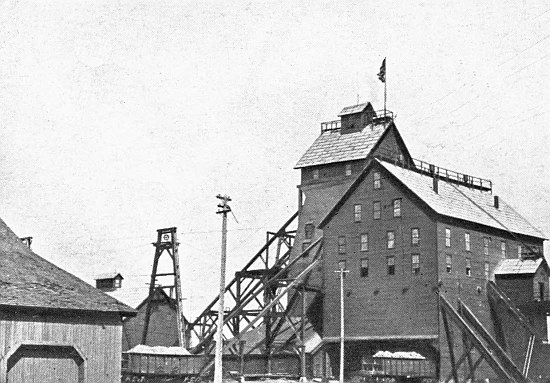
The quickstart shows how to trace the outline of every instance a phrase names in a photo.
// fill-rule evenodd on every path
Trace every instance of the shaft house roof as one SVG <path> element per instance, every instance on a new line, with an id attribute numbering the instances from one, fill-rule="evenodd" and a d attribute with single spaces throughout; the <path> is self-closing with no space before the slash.
<path id="1" fill-rule="evenodd" d="M 54 310 L 112 313 L 128 316 L 135 315 L 135 311 L 131 308 L 88 284 L 75 276 L 63 270 L 34 253 L 24 244 L 20 240 L 6 224 L 0 218 L 0 306 Z"/>
<path id="2" fill-rule="evenodd" d="M 314 142 L 298 162 L 295 167 L 296 169 L 301 168 L 339 162 L 365 159 L 386 131 L 392 125 L 385 123 L 375 123 L 368 125 L 360 131 L 346 134 L 341 134 L 340 130 L 332 130 L 324 131 Z"/>

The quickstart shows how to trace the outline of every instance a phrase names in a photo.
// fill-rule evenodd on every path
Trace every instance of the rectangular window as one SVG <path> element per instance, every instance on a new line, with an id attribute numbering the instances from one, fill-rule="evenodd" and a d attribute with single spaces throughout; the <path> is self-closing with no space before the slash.
<path id="1" fill-rule="evenodd" d="M 302 244 L 302 252 L 303 252 L 310 246 L 311 242 L 309 241 L 304 241 Z M 303 256 L 307 256 L 310 254 L 308 253 Z"/>
<path id="2" fill-rule="evenodd" d="M 466 232 L 465 235 L 465 250 L 467 251 L 471 251 L 470 234 L 471 233 Z"/>
<path id="3" fill-rule="evenodd" d="M 346 260 L 340 260 L 338 263 L 338 270 L 346 270 Z"/>
<path id="4" fill-rule="evenodd" d="M 387 234 L 387 249 L 393 249 L 395 246 L 395 235 L 394 231 L 388 231 Z"/>
<path id="5" fill-rule="evenodd" d="M 315 180 L 319 179 L 319 169 L 313 169 L 312 174 L 312 178 Z"/>
<path id="6" fill-rule="evenodd" d="M 373 175 L 373 189 L 380 189 L 381 187 L 381 181 L 380 172 L 374 172 Z"/>
<path id="7" fill-rule="evenodd" d="M 412 269 L 412 273 L 413 275 L 417 275 L 420 274 L 420 265 L 419 254 L 412 254 L 411 259 Z"/>
<path id="8" fill-rule="evenodd" d="M 307 223 L 305 226 L 305 239 L 308 240 L 313 238 L 315 228 L 313 224 L 311 223 Z"/>
<path id="9" fill-rule="evenodd" d="M 361 222 L 361 215 L 362 205 L 358 204 L 357 204 L 355 205 L 354 206 L 354 222 Z"/>
<path id="10" fill-rule="evenodd" d="M 352 165 L 350 164 L 346 164 L 345 167 L 345 174 L 346 176 L 350 176 L 352 173 Z"/>
<path id="11" fill-rule="evenodd" d="M 543 282 L 539 282 L 539 293 L 540 301 L 544 301 L 545 299 L 545 283 Z"/>
<path id="12" fill-rule="evenodd" d="M 446 255 L 446 269 L 447 273 L 451 273 L 452 271 L 452 256 L 450 255 Z"/>
<path id="13" fill-rule="evenodd" d="M 395 257 L 393 256 L 389 256 L 391 257 L 387 257 L 387 269 L 388 275 L 394 275 L 395 273 Z"/>
<path id="14" fill-rule="evenodd" d="M 419 232 L 419 228 L 412 228 L 411 231 L 411 246 L 418 246 L 419 244 L 420 237 Z"/>
<path id="15" fill-rule="evenodd" d="M 368 239 L 368 235 L 367 233 L 363 233 L 360 237 L 360 251 L 368 251 L 369 249 Z"/>
<path id="16" fill-rule="evenodd" d="M 517 250 L 517 258 L 522 258 L 522 245 L 518 245 Z"/>
<path id="17" fill-rule="evenodd" d="M 490 270 L 489 262 L 485 262 L 484 267 L 485 278 L 489 280 Z"/>
<path id="18" fill-rule="evenodd" d="M 485 256 L 488 256 L 489 254 L 489 239 L 488 237 L 484 237 L 483 240 L 483 252 Z"/>
<path id="19" fill-rule="evenodd" d="M 347 253 L 346 252 L 346 237 L 344 236 L 339 236 L 338 239 L 338 253 L 343 254 Z"/>
<path id="20" fill-rule="evenodd" d="M 451 247 L 451 229 L 447 228 L 445 230 L 445 246 L 447 247 Z"/>
<path id="21" fill-rule="evenodd" d="M 397 199 L 393 200 L 393 216 L 396 217 L 401 217 L 401 199 Z"/>
<path id="22" fill-rule="evenodd" d="M 507 250 L 506 241 L 501 241 L 501 258 L 505 259 L 507 254 Z"/>
<path id="23" fill-rule="evenodd" d="M 374 202 L 373 203 L 373 218 L 376 220 L 381 218 L 381 205 L 380 201 L 376 201 Z"/>
<path id="24" fill-rule="evenodd" d="M 465 259 L 466 263 L 465 272 L 467 276 L 471 276 L 471 259 L 467 258 Z"/>
<path id="25" fill-rule="evenodd" d="M 360 276 L 363 277 L 368 277 L 368 258 L 362 258 L 360 262 Z"/>

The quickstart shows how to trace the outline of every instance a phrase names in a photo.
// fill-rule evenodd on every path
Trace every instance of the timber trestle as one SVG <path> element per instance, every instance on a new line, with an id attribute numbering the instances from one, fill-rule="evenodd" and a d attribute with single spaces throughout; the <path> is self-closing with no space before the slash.
<path id="1" fill-rule="evenodd" d="M 530 379 L 519 369 L 508 355 L 485 328 L 470 309 L 458 298 L 458 311 L 440 292 L 439 297 L 441 314 L 448 345 L 451 368 L 451 372 L 445 377 L 444 382 L 454 381 L 456 383 L 460 382 L 475 381 L 475 372 L 484 360 L 499 377 L 500 381 L 513 383 L 532 383 Z M 457 359 L 455 356 L 455 347 L 457 340 L 462 342 L 462 353 Z M 463 380 L 459 380 L 459 369 L 467 362 L 467 373 L 463 374 Z M 454 336 L 452 324 L 458 328 L 461 334 L 460 338 Z M 477 355 L 472 352 L 477 350 Z"/>

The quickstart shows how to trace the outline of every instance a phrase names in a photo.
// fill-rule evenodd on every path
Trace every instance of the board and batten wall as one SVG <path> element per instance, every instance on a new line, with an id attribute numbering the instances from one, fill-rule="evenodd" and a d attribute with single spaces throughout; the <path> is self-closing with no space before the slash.
<path id="1" fill-rule="evenodd" d="M 0 383 L 37 382 L 51 381 L 62 382 L 100 382 L 111 383 L 120 382 L 122 335 L 122 323 L 119 314 L 110 314 L 98 315 L 98 313 L 74 314 L 63 312 L 52 314 L 1 309 L 0 314 Z"/>

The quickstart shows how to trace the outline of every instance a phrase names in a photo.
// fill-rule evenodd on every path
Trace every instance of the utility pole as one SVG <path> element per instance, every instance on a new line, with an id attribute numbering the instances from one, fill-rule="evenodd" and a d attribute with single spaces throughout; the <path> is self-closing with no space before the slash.
<path id="1" fill-rule="evenodd" d="M 344 281 L 345 273 L 349 273 L 349 270 L 344 270 L 345 266 L 340 266 L 340 270 L 335 270 L 335 272 L 340 273 L 340 360 L 339 379 L 339 383 L 344 383 Z"/>
<path id="2" fill-rule="evenodd" d="M 225 276 L 226 262 L 227 223 L 227 213 L 232 211 L 227 202 L 231 201 L 230 196 L 217 194 L 217 198 L 222 201 L 218 205 L 219 211 L 218 209 L 217 214 L 222 214 L 222 236 L 221 259 L 220 286 L 219 298 L 218 299 L 219 303 L 217 325 L 215 359 L 214 383 L 222 383 L 222 368 L 223 346 L 223 333 L 224 311 Z"/>

